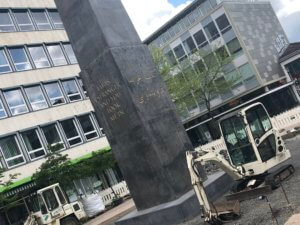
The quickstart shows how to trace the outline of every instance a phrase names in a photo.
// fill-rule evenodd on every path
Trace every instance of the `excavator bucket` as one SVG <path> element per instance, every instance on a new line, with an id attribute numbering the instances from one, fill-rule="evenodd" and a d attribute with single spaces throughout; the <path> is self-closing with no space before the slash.
<path id="1" fill-rule="evenodd" d="M 217 215 L 220 220 L 224 222 L 229 221 L 236 219 L 240 217 L 240 202 L 238 201 L 227 201 L 225 202 L 215 203 L 211 205 L 212 212 L 216 215 Z"/>

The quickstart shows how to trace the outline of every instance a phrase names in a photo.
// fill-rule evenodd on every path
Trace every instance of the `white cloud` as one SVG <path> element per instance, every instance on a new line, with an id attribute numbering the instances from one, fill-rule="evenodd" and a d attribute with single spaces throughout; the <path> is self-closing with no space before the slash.
<path id="1" fill-rule="evenodd" d="M 281 4 L 282 7 L 277 11 L 277 14 L 279 18 L 284 17 L 286 17 L 292 14 L 300 11 L 300 1 L 298 0 L 280 0 Z"/>
<path id="2" fill-rule="evenodd" d="M 193 1 L 189 0 L 179 6 L 175 7 L 166 0 L 121 0 L 132 21 L 138 33 L 142 40 L 146 38 L 150 35 L 166 22 L 169 20 L 189 4 Z"/>

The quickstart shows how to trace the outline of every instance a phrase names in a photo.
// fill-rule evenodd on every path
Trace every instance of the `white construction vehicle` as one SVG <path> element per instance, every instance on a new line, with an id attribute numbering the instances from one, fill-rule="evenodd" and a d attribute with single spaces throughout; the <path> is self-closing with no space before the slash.
<path id="1" fill-rule="evenodd" d="M 226 199 L 233 200 L 245 200 L 258 195 L 263 195 L 263 193 L 279 185 L 282 180 L 294 173 L 294 168 L 292 165 L 278 166 L 287 160 L 291 157 L 290 151 L 286 148 L 282 138 L 274 127 L 268 113 L 265 108 L 261 103 L 256 103 L 247 107 L 231 113 L 219 120 L 219 124 L 222 136 L 225 142 L 227 149 L 217 150 L 214 147 L 208 150 L 190 151 L 186 153 L 187 162 L 193 186 L 203 211 L 203 215 L 206 221 L 210 224 L 222 224 L 223 220 L 239 215 L 239 201 L 232 202 L 228 202 L 219 207 L 209 202 L 204 189 L 203 181 L 197 169 L 197 163 L 212 162 L 216 164 L 233 178 L 238 184 L 236 189 L 237 193 L 230 196 Z M 280 167 L 271 173 L 270 171 L 276 167 Z"/>
<path id="2" fill-rule="evenodd" d="M 86 215 L 82 205 L 80 202 L 69 203 L 66 198 L 58 183 L 44 188 L 37 191 L 37 195 L 40 208 L 40 211 L 34 213 L 29 216 L 24 225 L 79 225 L 80 220 L 86 217 Z"/>

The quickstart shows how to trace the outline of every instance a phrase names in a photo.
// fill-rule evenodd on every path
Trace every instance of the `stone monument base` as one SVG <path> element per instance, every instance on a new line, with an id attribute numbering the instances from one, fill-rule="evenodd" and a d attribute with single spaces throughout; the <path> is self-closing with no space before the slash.
<path id="1" fill-rule="evenodd" d="M 172 225 L 184 222 L 189 220 L 197 216 L 201 213 L 199 203 L 197 198 L 193 190 L 191 190 L 176 200 L 153 207 L 145 210 L 139 211 L 136 210 L 128 214 L 119 220 L 114 224 L 118 225 Z M 208 180 L 204 183 L 207 195 L 211 202 L 216 200 L 230 190 L 230 189 L 234 183 L 231 177 L 223 172 L 219 172 L 208 177 Z"/>

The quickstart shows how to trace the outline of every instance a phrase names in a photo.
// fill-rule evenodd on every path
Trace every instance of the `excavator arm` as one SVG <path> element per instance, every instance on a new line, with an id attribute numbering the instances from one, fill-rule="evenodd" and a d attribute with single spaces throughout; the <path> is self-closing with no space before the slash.
<path id="1" fill-rule="evenodd" d="M 207 154 L 200 156 L 200 153 L 196 151 L 187 151 L 186 154 L 187 163 L 191 178 L 191 182 L 199 202 L 202 207 L 203 212 L 202 213 L 204 218 L 207 223 L 214 225 L 218 225 L 223 224 L 222 219 L 219 218 L 222 216 L 239 216 L 239 210 L 240 210 L 238 201 L 232 202 L 228 202 L 224 204 L 215 205 L 209 201 L 204 187 L 204 180 L 200 175 L 197 169 L 197 163 L 212 161 L 226 169 L 226 172 L 229 171 L 237 178 L 242 178 L 243 176 L 238 169 L 233 168 L 223 156 L 212 152 L 208 152 Z"/>

